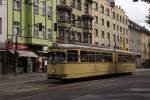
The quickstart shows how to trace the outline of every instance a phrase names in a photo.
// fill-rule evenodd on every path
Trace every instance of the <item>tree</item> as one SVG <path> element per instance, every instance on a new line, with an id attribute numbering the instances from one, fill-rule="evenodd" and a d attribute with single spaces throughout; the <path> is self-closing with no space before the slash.
<path id="1" fill-rule="evenodd" d="M 146 20 L 147 24 L 149 24 L 150 26 L 150 7 L 149 10 L 149 15 L 145 17 L 148 19 Z"/>
<path id="2" fill-rule="evenodd" d="M 145 17 L 148 18 L 146 19 L 146 23 L 150 25 L 150 7 L 149 10 L 149 15 Z M 147 3 L 150 4 L 150 0 L 140 0 Z M 139 0 L 133 0 L 133 2 L 138 2 Z"/>
<path id="3" fill-rule="evenodd" d="M 150 0 L 141 0 L 141 1 L 145 2 L 150 3 Z M 140 1 L 138 0 L 133 0 L 133 2 L 135 2 Z"/>

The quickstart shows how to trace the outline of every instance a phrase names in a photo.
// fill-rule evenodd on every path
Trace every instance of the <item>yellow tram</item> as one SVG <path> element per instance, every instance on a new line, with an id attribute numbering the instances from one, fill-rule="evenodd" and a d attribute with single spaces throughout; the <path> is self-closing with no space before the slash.
<path id="1" fill-rule="evenodd" d="M 111 74 L 122 73 L 131 73 L 135 71 L 136 67 L 135 68 L 134 58 L 134 54 L 129 52 L 115 50 L 111 49 L 107 49 L 96 47 L 85 46 L 79 45 L 63 44 L 61 44 L 56 47 L 56 48 L 51 49 L 49 53 L 48 54 L 48 60 L 47 75 L 49 79 L 53 78 L 54 79 L 69 79 L 80 78 L 96 76 Z"/>

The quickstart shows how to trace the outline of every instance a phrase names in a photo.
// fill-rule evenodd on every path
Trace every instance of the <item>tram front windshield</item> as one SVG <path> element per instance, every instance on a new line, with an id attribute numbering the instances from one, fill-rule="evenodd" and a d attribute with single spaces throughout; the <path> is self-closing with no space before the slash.
<path id="1" fill-rule="evenodd" d="M 48 55 L 48 62 L 51 63 L 63 63 L 66 59 L 66 54 L 63 52 L 50 52 Z"/>

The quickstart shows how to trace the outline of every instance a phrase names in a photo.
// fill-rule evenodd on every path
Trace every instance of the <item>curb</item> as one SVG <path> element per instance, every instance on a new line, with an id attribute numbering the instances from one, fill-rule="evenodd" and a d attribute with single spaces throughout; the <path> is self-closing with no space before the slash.
<path id="1" fill-rule="evenodd" d="M 41 76 L 46 77 L 46 73 L 28 73 L 24 74 L 7 74 L 9 75 L 5 74 L 7 75 L 2 75 L 0 76 L 0 80 L 3 79 L 7 79 L 20 78 L 24 78 L 37 77 Z"/>

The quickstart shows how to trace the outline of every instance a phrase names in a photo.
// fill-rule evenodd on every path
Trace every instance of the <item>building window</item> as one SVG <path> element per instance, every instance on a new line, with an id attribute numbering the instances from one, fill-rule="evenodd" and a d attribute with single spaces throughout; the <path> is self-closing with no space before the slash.
<path id="1" fill-rule="evenodd" d="M 120 25 L 120 32 L 122 32 L 122 27 Z"/>
<path id="2" fill-rule="evenodd" d="M 42 1 L 42 15 L 46 15 L 46 2 L 44 1 Z"/>
<path id="3" fill-rule="evenodd" d="M 128 44 L 128 38 L 126 38 L 126 44 Z"/>
<path id="4" fill-rule="evenodd" d="M 89 11 L 89 5 L 86 1 L 85 4 L 85 11 L 83 11 L 87 14 L 91 13 Z"/>
<path id="5" fill-rule="evenodd" d="M 119 43 L 119 36 L 117 36 L 117 40 Z"/>
<path id="6" fill-rule="evenodd" d="M 119 33 L 119 25 L 117 25 L 117 30 Z"/>
<path id="7" fill-rule="evenodd" d="M 42 30 L 39 35 L 39 38 L 45 38 L 45 27 L 43 25 Z"/>
<path id="8" fill-rule="evenodd" d="M 98 23 L 98 18 L 99 17 L 95 16 L 95 23 L 99 24 Z"/>
<path id="9" fill-rule="evenodd" d="M 126 18 L 125 22 L 126 20 L 126 25 L 128 25 L 128 20 Z"/>
<path id="10" fill-rule="evenodd" d="M 104 40 L 105 36 L 104 31 L 102 31 L 102 37 Z"/>
<path id="11" fill-rule="evenodd" d="M 77 39 L 75 39 L 79 42 L 83 41 L 82 40 L 82 36 L 80 32 L 78 32 L 77 35 Z"/>
<path id="12" fill-rule="evenodd" d="M 119 19 L 119 15 L 117 13 L 116 18 L 118 21 Z"/>
<path id="13" fill-rule="evenodd" d="M 2 0 L 0 0 L 0 5 L 2 5 Z"/>
<path id="14" fill-rule="evenodd" d="M 49 28 L 47 32 L 48 38 L 48 40 L 51 40 L 52 38 L 52 30 L 50 29 Z"/>
<path id="15" fill-rule="evenodd" d="M 76 20 L 75 22 L 76 17 L 75 19 L 75 14 L 72 14 L 71 17 L 72 22 L 71 20 L 72 26 L 76 26 Z"/>
<path id="16" fill-rule="evenodd" d="M 52 7 L 48 6 L 48 19 L 52 19 Z"/>
<path id="17" fill-rule="evenodd" d="M 38 5 L 39 1 L 38 0 L 34 0 L 34 13 L 38 13 L 39 9 L 39 3 Z"/>
<path id="18" fill-rule="evenodd" d="M 125 29 L 123 27 L 123 33 L 125 33 Z"/>
<path id="19" fill-rule="evenodd" d="M 14 22 L 13 29 L 14 27 L 13 32 L 14 30 L 14 35 L 19 35 L 20 33 L 20 23 L 18 22 Z"/>
<path id="20" fill-rule="evenodd" d="M 124 20 L 124 16 L 123 19 L 123 24 L 125 21 Z"/>
<path id="21" fill-rule="evenodd" d="M 128 34 L 128 29 L 126 29 L 126 34 Z"/>
<path id="22" fill-rule="evenodd" d="M 61 11 L 63 10 L 59 11 L 59 16 L 58 14 L 59 18 L 59 21 L 64 22 L 70 23 L 70 13 L 65 11 Z"/>
<path id="23" fill-rule="evenodd" d="M 116 25 L 114 23 L 113 25 L 113 29 L 115 30 L 116 29 Z"/>
<path id="24" fill-rule="evenodd" d="M 20 10 L 21 8 L 21 1 L 19 0 L 13 0 L 14 4 L 14 9 L 16 10 Z"/>
<path id="25" fill-rule="evenodd" d="M 80 28 L 81 28 L 81 17 L 79 16 L 77 16 L 77 21 L 78 19 L 77 23 L 77 27 Z"/>
<path id="26" fill-rule="evenodd" d="M 81 10 L 81 0 L 77 0 L 77 9 L 80 10 Z"/>
<path id="27" fill-rule="evenodd" d="M 2 34 L 2 18 L 0 18 L 0 34 Z"/>
<path id="28" fill-rule="evenodd" d="M 70 38 L 71 37 L 70 39 L 73 41 L 75 41 L 75 33 L 77 32 L 72 31 L 71 34 Z"/>
<path id="29" fill-rule="evenodd" d="M 110 27 L 110 23 L 111 22 L 107 21 L 107 27 Z"/>
<path id="30" fill-rule="evenodd" d="M 103 27 L 104 25 L 104 19 L 101 19 L 101 23 Z"/>
<path id="31" fill-rule="evenodd" d="M 72 0 L 70 1 L 71 7 L 75 8 L 75 0 Z"/>
<path id="32" fill-rule="evenodd" d="M 122 36 L 120 36 L 120 43 L 122 43 Z"/>
<path id="33" fill-rule="evenodd" d="M 114 36 L 114 42 L 116 42 L 116 35 L 114 33 L 113 38 Z"/>
<path id="34" fill-rule="evenodd" d="M 66 0 L 60 0 L 61 5 L 62 4 L 66 4 Z"/>
<path id="35" fill-rule="evenodd" d="M 94 2 L 94 10 L 98 11 L 98 3 L 96 2 Z"/>
<path id="36" fill-rule="evenodd" d="M 95 36 L 98 36 L 98 29 L 95 29 Z"/>
<path id="37" fill-rule="evenodd" d="M 108 43 L 109 41 L 108 45 L 110 46 L 110 33 L 107 33 Z"/>
<path id="38" fill-rule="evenodd" d="M 109 16 L 110 14 L 110 12 L 108 8 L 106 10 L 106 15 Z"/>
<path id="39" fill-rule="evenodd" d="M 84 20 L 83 26 L 84 24 L 83 28 L 88 29 L 92 29 L 92 20 L 86 20 L 88 19 Z"/>
<path id="40" fill-rule="evenodd" d="M 35 26 L 35 37 L 37 37 L 38 39 L 39 35 L 39 25 L 37 23 Z"/>
<path id="41" fill-rule="evenodd" d="M 122 17 L 120 15 L 120 22 L 122 22 Z"/>
<path id="42" fill-rule="evenodd" d="M 104 13 L 104 7 L 105 6 L 101 5 L 101 13 L 105 14 Z"/>
<path id="43" fill-rule="evenodd" d="M 113 19 L 115 19 L 115 12 L 113 12 Z"/>

